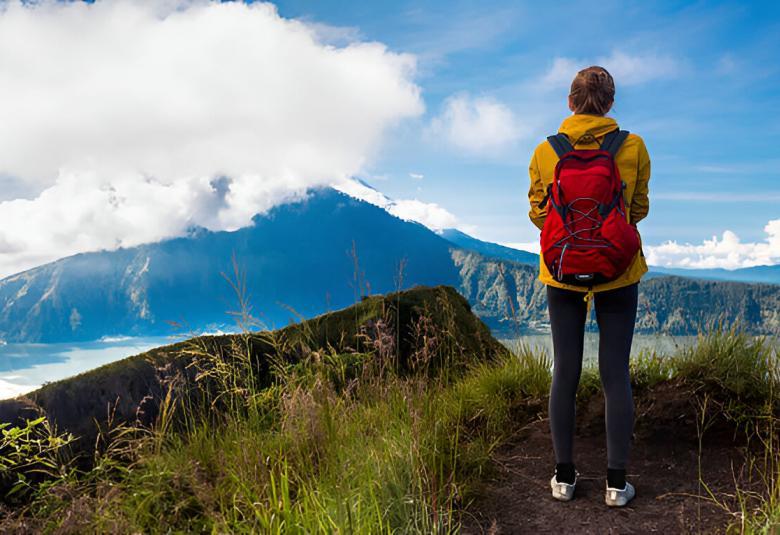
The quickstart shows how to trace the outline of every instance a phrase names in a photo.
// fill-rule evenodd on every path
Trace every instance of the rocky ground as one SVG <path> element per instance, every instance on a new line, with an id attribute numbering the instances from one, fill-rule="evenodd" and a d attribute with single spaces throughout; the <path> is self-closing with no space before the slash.
<path id="1" fill-rule="evenodd" d="M 627 533 L 718 533 L 738 519 L 709 499 L 707 488 L 734 511 L 736 507 L 733 496 L 736 481 L 743 490 L 755 485 L 755 474 L 751 484 L 744 468 L 745 447 L 725 425 L 714 425 L 704 433 L 700 452 L 696 422 L 687 392 L 666 384 L 663 390 L 636 396 L 637 423 L 628 476 L 637 489 L 637 497 L 624 509 L 610 509 L 604 503 L 606 452 L 603 419 L 603 400 L 599 394 L 580 410 L 575 448 L 575 462 L 580 475 L 574 501 L 564 503 L 556 501 L 550 495 L 549 481 L 554 463 L 548 419 L 540 419 L 527 426 L 494 456 L 495 472 L 486 483 L 480 498 L 469 507 L 464 519 L 463 533 L 515 534 L 558 533 L 608 534 Z"/>

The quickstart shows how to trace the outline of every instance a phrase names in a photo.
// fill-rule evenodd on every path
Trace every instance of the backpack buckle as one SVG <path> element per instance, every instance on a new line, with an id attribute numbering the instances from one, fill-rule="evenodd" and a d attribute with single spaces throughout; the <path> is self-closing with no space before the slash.
<path id="1" fill-rule="evenodd" d="M 540 203 L 538 205 L 539 209 L 543 209 L 547 204 L 551 197 L 552 184 L 550 184 L 547 189 L 547 191 L 544 197 Z"/>

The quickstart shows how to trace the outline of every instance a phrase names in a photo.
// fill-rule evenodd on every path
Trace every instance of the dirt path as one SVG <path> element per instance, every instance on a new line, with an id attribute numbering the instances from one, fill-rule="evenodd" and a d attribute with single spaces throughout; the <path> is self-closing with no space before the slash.
<path id="1" fill-rule="evenodd" d="M 495 455 L 496 474 L 485 485 L 481 498 L 471 505 L 464 516 L 463 533 L 520 534 L 552 533 L 569 534 L 663 533 L 669 535 L 680 533 L 721 533 L 732 517 L 701 497 L 707 493 L 699 483 L 699 459 L 694 420 L 685 417 L 680 408 L 689 403 L 681 392 L 671 392 L 671 396 L 637 399 L 637 431 L 633 444 L 628 476 L 637 489 L 637 498 L 625 509 L 608 509 L 604 503 L 604 480 L 606 469 L 606 452 L 603 428 L 603 408 L 594 400 L 578 418 L 583 423 L 579 425 L 575 445 L 575 458 L 580 477 L 574 501 L 566 503 L 556 502 L 550 495 L 549 483 L 554 463 L 547 419 L 539 420 L 529 425 Z M 713 430 L 711 439 L 705 437 L 702 457 L 702 478 L 717 495 L 734 491 L 734 475 L 744 463 L 740 449 L 734 445 L 733 435 Z M 653 428 L 653 417 L 658 411 L 672 417 L 659 420 Z"/>

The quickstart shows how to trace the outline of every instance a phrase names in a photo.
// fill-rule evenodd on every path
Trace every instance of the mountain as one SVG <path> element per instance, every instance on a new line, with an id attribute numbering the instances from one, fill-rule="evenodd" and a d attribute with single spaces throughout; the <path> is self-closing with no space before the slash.
<path id="1" fill-rule="evenodd" d="M 457 284 L 458 273 L 450 258 L 450 244 L 420 224 L 400 221 L 382 209 L 329 189 L 315 190 L 306 200 L 277 206 L 266 215 L 255 217 L 251 226 L 232 232 L 211 232 L 200 228 L 188 236 L 116 251 L 79 254 L 0 280 L 0 337 L 8 341 L 43 341 L 88 340 L 110 335 L 152 335 L 172 333 L 171 321 L 179 324 L 183 330 L 225 328 L 233 323 L 226 311 L 237 310 L 236 297 L 222 274 L 231 274 L 233 255 L 246 274 L 245 284 L 256 315 L 270 328 L 352 304 L 368 291 L 385 293 L 395 289 L 401 261 L 407 259 L 402 272 L 402 285 Z"/>
<path id="2" fill-rule="evenodd" d="M 746 331 L 758 334 L 780 334 L 780 285 L 756 284 L 692 279 L 673 276 L 662 276 L 644 280 L 640 285 L 636 332 L 645 334 L 664 333 L 675 335 L 689 335 L 712 329 L 719 324 L 726 326 L 738 324 Z M 453 258 L 461 273 L 460 291 L 472 304 L 474 310 L 496 333 L 504 336 L 529 332 L 549 330 L 549 321 L 546 311 L 546 295 L 544 287 L 536 279 L 536 270 L 530 266 L 484 257 L 471 251 L 453 250 Z M 596 330 L 593 310 L 587 330 Z"/>
<path id="3" fill-rule="evenodd" d="M 266 214 L 256 216 L 250 226 L 231 232 L 196 229 L 188 236 L 125 249 L 75 255 L 0 280 L 0 339 L 18 342 L 86 341 L 106 336 L 147 335 L 224 330 L 235 326 L 228 312 L 238 310 L 237 298 L 223 274 L 231 275 L 233 257 L 240 267 L 252 312 L 270 329 L 356 303 L 366 294 L 384 293 L 417 285 L 451 285 L 470 301 L 475 312 L 499 334 L 546 330 L 547 320 L 544 288 L 536 279 L 536 265 L 516 261 L 514 250 L 450 232 L 445 235 L 470 247 L 458 246 L 420 224 L 399 219 L 383 209 L 328 188 L 312 190 L 306 199 L 275 207 Z M 747 330 L 759 333 L 780 333 L 780 286 L 702 281 L 673 277 L 660 277 L 641 284 L 641 305 L 637 324 L 640 330 L 689 334 L 719 318 L 729 322 L 740 319 Z"/>
<path id="4" fill-rule="evenodd" d="M 483 241 L 472 237 L 456 229 L 443 229 L 439 235 L 460 248 L 476 252 L 486 256 L 534 266 L 538 266 L 539 262 L 539 255 L 537 254 L 504 246 L 495 243 Z"/>

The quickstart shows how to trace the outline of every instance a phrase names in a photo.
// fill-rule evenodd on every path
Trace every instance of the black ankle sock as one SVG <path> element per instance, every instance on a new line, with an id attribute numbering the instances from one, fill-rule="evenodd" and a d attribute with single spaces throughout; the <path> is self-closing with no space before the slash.
<path id="1" fill-rule="evenodd" d="M 575 468 L 573 463 L 556 463 L 555 473 L 557 482 L 562 483 L 573 484 L 575 481 Z"/>
<path id="2" fill-rule="evenodd" d="M 621 489 L 625 488 L 626 478 L 626 469 L 616 469 L 608 468 L 607 473 L 607 481 L 608 487 L 617 489 Z"/>

